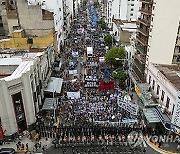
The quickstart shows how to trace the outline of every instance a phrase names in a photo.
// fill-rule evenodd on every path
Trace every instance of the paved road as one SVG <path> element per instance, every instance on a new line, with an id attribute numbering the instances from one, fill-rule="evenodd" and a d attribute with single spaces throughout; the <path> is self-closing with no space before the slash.
<path id="1" fill-rule="evenodd" d="M 80 147 L 76 148 L 78 147 L 71 148 L 73 147 L 60 148 L 56 148 L 52 147 L 48 149 L 47 154 L 65 154 L 65 152 L 63 153 L 64 150 L 66 150 L 66 154 L 129 154 L 127 153 L 132 154 L 130 153 L 139 154 L 160 154 L 148 146 L 144 149 L 146 149 L 146 152 L 143 152 L 144 148 L 144 147 L 136 149 L 132 149 L 129 147 L 124 147 L 126 146 L 121 147 L 113 146 L 109 146 L 107 147 L 108 151 L 103 149 L 106 149 L 101 146 L 98 147 Z M 88 149 L 89 149 L 92 148 L 91 152 L 88 153 Z M 73 153 L 73 148 L 75 151 L 75 153 Z M 76 151 L 77 148 L 77 153 Z"/>

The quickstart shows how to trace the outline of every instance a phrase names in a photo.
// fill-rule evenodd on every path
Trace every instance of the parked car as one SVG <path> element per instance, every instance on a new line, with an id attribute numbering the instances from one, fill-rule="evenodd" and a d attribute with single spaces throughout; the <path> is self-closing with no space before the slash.
<path id="1" fill-rule="evenodd" d="M 15 149 L 11 148 L 1 148 L 0 150 L 0 154 L 15 154 Z"/>

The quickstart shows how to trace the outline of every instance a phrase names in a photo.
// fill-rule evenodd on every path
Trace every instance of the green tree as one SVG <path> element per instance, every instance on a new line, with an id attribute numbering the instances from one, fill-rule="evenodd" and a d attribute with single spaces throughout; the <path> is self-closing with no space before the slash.
<path id="1" fill-rule="evenodd" d="M 113 47 L 106 53 L 105 57 L 105 61 L 110 64 L 114 66 L 116 68 L 120 66 L 122 66 L 123 62 L 123 60 L 116 60 L 116 58 L 123 59 L 125 59 L 126 55 L 125 49 L 123 48 Z"/>
<path id="2" fill-rule="evenodd" d="M 112 36 L 109 34 L 108 34 L 104 37 L 104 41 L 106 45 L 110 47 L 111 45 L 112 47 Z"/>
<path id="3" fill-rule="evenodd" d="M 103 30 L 107 29 L 107 26 L 104 20 L 102 19 L 100 19 L 99 22 L 99 24 Z"/>
<path id="4" fill-rule="evenodd" d="M 119 68 L 117 69 L 113 72 L 112 77 L 116 79 L 120 82 L 120 83 L 122 86 L 127 78 L 127 75 L 125 73 L 122 69 L 123 68 Z"/>
<path id="5" fill-rule="evenodd" d="M 94 1 L 94 6 L 96 9 L 99 5 L 99 2 L 97 1 L 95 3 Z"/>

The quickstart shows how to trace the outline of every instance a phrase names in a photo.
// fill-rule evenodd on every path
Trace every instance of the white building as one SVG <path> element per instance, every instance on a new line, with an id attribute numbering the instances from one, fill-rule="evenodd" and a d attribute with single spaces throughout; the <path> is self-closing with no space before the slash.
<path id="1" fill-rule="evenodd" d="M 57 43 L 58 51 L 60 52 L 61 45 L 65 44 L 64 43 L 64 32 L 63 28 L 64 22 L 64 15 L 63 0 L 52 0 L 54 1 L 50 0 L 28 0 L 30 6 L 31 5 L 39 5 L 43 8 L 41 9 L 47 10 L 54 13 L 54 21 L 55 29 L 57 37 Z"/>
<path id="2" fill-rule="evenodd" d="M 130 40 L 131 34 L 136 32 L 137 31 L 137 27 L 136 22 L 130 21 L 124 21 L 116 19 L 114 19 L 113 22 L 113 30 L 112 28 L 113 35 L 117 42 L 118 42 L 123 45 L 127 45 L 127 44 L 129 45 L 130 44 Z"/>
<path id="3" fill-rule="evenodd" d="M 176 101 L 178 93 L 180 90 L 180 66 L 173 64 L 175 65 L 168 65 L 156 64 L 150 63 L 149 65 L 149 69 L 147 73 L 147 77 L 146 80 L 150 85 L 153 92 L 153 94 L 157 99 L 157 100 L 169 114 L 171 118 L 172 116 L 175 112 Z M 180 127 L 180 124 L 179 125 Z"/>
<path id="4" fill-rule="evenodd" d="M 51 74 L 51 67 L 54 60 L 54 49 L 50 47 L 44 52 L 14 51 L 9 52 L 7 51 L 1 51 L 1 55 L 7 58 L 0 58 L 0 92 L 1 90 L 0 97 L 0 116 L 2 128 L 5 132 L 5 136 L 12 136 L 18 132 L 18 129 L 22 131 L 27 129 L 32 129 L 32 127 L 35 122 L 36 118 L 36 114 L 39 110 L 39 106 L 42 106 L 42 101 L 44 97 L 44 91 L 43 93 L 44 88 L 47 84 L 48 81 Z"/>
<path id="5" fill-rule="evenodd" d="M 113 19 L 117 19 L 131 21 L 136 21 L 140 15 L 139 11 L 140 5 L 141 7 L 141 2 L 140 2 L 136 0 L 108 0 L 107 6 L 106 17 L 106 22 L 107 22 L 109 27 L 113 27 L 112 26 Z"/>
<path id="6" fill-rule="evenodd" d="M 167 0 L 154 0 L 152 11 L 151 25 L 149 31 L 148 47 L 147 51 L 146 64 L 148 67 L 149 62 L 160 64 L 165 64 L 180 63 L 180 8 L 180 1 L 178 0 L 169 1 Z"/>

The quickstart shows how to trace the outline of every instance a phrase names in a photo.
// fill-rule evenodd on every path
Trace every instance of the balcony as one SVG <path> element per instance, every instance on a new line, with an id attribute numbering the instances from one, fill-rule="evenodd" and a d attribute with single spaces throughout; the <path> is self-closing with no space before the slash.
<path id="1" fill-rule="evenodd" d="M 141 72 L 136 65 L 135 63 L 132 68 L 133 68 L 133 72 L 136 77 L 137 79 L 138 77 L 139 82 L 144 82 L 145 81 L 144 78 L 144 72 Z"/>
<path id="2" fill-rule="evenodd" d="M 141 64 L 145 64 L 146 60 L 146 57 L 141 55 L 142 54 L 136 54 L 138 53 L 134 54 L 134 58 L 138 60 Z"/>
<path id="3" fill-rule="evenodd" d="M 152 9 L 142 8 L 140 10 L 141 13 L 148 15 L 152 15 Z"/>
<path id="4" fill-rule="evenodd" d="M 145 68 L 145 64 L 141 63 L 135 56 L 134 61 L 134 63 L 137 67 L 139 70 L 139 71 L 144 73 Z"/>
<path id="5" fill-rule="evenodd" d="M 136 43 L 136 49 L 143 54 L 146 54 L 147 52 L 145 48 L 146 47 L 141 46 L 140 44 Z"/>
<path id="6" fill-rule="evenodd" d="M 136 38 L 136 39 L 140 44 L 144 46 L 148 46 L 148 39 L 145 39 L 144 37 L 144 39 L 141 37 L 137 35 Z"/>
<path id="7" fill-rule="evenodd" d="M 138 22 L 141 23 L 146 26 L 150 26 L 150 20 L 146 20 L 144 19 L 138 18 Z"/>
<path id="8" fill-rule="evenodd" d="M 138 30 L 141 34 L 145 36 L 149 36 L 149 31 L 146 30 L 146 29 L 139 27 Z"/>
<path id="9" fill-rule="evenodd" d="M 153 0 L 140 0 L 140 2 L 148 4 L 153 4 Z"/>

